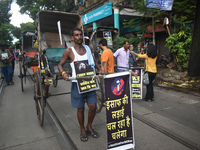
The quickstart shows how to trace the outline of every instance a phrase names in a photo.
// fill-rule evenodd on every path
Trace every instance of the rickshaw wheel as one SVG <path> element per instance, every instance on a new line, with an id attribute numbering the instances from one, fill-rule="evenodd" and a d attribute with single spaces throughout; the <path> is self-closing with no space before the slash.
<path id="1" fill-rule="evenodd" d="M 25 64 L 25 59 L 23 59 L 23 65 L 22 63 L 23 68 L 23 72 L 24 74 L 23 75 L 25 85 L 26 83 L 26 76 L 27 66 Z"/>
<path id="2" fill-rule="evenodd" d="M 22 66 L 23 68 L 22 63 L 23 62 L 19 61 L 19 65 L 20 73 L 21 87 L 22 92 L 24 92 L 23 83 L 23 74 L 22 69 L 23 71 Z"/>
<path id="3" fill-rule="evenodd" d="M 36 111 L 38 119 L 40 126 L 43 126 L 44 116 L 44 99 L 42 87 L 41 83 L 41 79 L 39 75 L 39 71 L 37 70 L 34 75 L 34 96 L 36 107 Z"/>
<path id="4" fill-rule="evenodd" d="M 99 113 L 101 111 L 103 104 L 103 100 L 101 95 L 100 97 L 101 93 L 97 92 L 96 94 L 97 102 L 97 106 L 96 113 Z"/>

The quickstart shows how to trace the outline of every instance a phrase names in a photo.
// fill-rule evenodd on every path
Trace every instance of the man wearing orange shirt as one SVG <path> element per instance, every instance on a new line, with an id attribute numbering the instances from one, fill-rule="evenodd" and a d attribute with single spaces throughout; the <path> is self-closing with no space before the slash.
<path id="1" fill-rule="evenodd" d="M 114 58 L 113 53 L 109 48 L 108 50 L 107 44 L 107 40 L 105 39 L 101 39 L 99 42 L 99 44 L 101 48 L 103 51 L 103 53 L 101 55 L 101 67 L 104 73 L 113 73 L 114 71 Z"/>

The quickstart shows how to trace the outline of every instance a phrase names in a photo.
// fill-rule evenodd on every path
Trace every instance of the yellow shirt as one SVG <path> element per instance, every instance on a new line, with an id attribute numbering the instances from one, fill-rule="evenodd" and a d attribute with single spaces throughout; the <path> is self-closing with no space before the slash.
<path id="1" fill-rule="evenodd" d="M 148 72 L 157 73 L 157 69 L 156 64 L 157 57 L 153 58 L 147 56 L 147 54 L 138 54 L 138 57 L 141 58 L 145 58 L 145 64 L 147 64 L 147 57 L 148 59 Z M 147 71 L 147 68 L 144 70 Z"/>

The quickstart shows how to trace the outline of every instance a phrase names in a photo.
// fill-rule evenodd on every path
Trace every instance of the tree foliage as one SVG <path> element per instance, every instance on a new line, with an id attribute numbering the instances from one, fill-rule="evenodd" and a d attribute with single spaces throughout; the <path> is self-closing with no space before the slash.
<path id="1" fill-rule="evenodd" d="M 1 0 L 0 3 L 0 25 L 5 23 L 9 23 L 10 21 L 10 19 L 8 18 L 10 18 L 12 14 L 10 13 L 9 12 L 11 8 L 11 6 L 12 0 Z"/>
<path id="2" fill-rule="evenodd" d="M 140 37 L 133 37 L 127 38 L 118 36 L 118 37 L 114 39 L 113 43 L 113 47 L 114 51 L 121 47 L 123 47 L 123 43 L 125 40 L 129 41 L 129 43 L 134 45 L 134 46 L 135 51 L 137 48 L 137 44 L 141 42 L 143 39 Z"/>
<path id="3" fill-rule="evenodd" d="M 21 22 L 20 27 L 11 26 L 11 31 L 14 37 L 18 39 L 21 37 L 23 32 L 26 31 L 34 31 L 35 29 L 35 24 L 32 22 L 28 22 L 26 23 L 22 23 Z"/>
<path id="4" fill-rule="evenodd" d="M 167 44 L 166 45 L 175 55 L 176 53 L 177 58 L 177 62 L 178 66 L 177 66 L 179 71 L 186 71 L 188 68 L 188 63 L 190 48 L 191 43 L 192 39 L 192 32 L 193 30 L 191 28 L 184 26 L 176 33 L 175 33 L 171 36 L 166 39 Z"/>
<path id="5" fill-rule="evenodd" d="M 188 67 L 188 60 L 190 48 L 192 38 L 192 27 L 187 27 L 188 23 L 194 22 L 196 3 L 198 2 L 195 0 L 174 0 L 173 6 L 171 11 L 165 11 L 157 9 L 147 8 L 145 2 L 140 0 L 131 0 L 134 4 L 134 9 L 142 14 L 144 14 L 144 18 L 139 18 L 125 22 L 124 25 L 133 28 L 137 26 L 140 21 L 140 26 L 142 26 L 141 30 L 144 34 L 147 30 L 147 26 L 152 23 L 152 21 L 147 19 L 149 16 L 154 17 L 154 23 L 156 28 L 156 25 L 163 24 L 165 16 L 166 17 L 168 17 L 169 21 L 169 26 L 172 30 L 175 26 L 175 29 L 170 31 L 176 31 L 172 35 L 166 39 L 167 45 L 166 45 L 171 51 L 171 52 L 175 54 L 178 65 L 179 66 L 177 66 L 180 71 L 185 71 Z"/>
<path id="6" fill-rule="evenodd" d="M 36 14 L 41 10 L 52 10 L 65 11 L 69 11 L 72 7 L 74 3 L 74 0 L 25 0 L 27 1 L 21 0 L 17 0 L 16 3 L 21 7 L 20 11 L 22 14 L 26 14 L 30 16 L 34 21 L 36 17 Z"/>
<path id="7" fill-rule="evenodd" d="M 165 11 L 158 9 L 148 8 L 146 7 L 148 4 L 144 2 L 146 1 L 136 0 L 132 0 L 132 1 L 134 5 L 134 9 L 140 13 L 145 15 L 144 16 L 140 18 L 129 20 L 124 22 L 124 25 L 127 27 L 134 28 L 138 26 L 138 24 L 139 22 L 142 28 L 140 29 L 144 32 L 146 32 L 147 28 L 148 25 L 153 23 L 150 21 L 148 21 L 148 18 L 154 17 L 154 22 L 156 27 L 156 24 L 163 24 L 164 18 L 167 17 L 169 18 L 170 25 L 173 25 L 175 22 L 179 28 L 181 27 L 183 23 L 191 22 L 191 20 L 194 20 L 196 4 L 196 0 L 174 0 L 172 11 Z"/>
<path id="8" fill-rule="evenodd" d="M 12 16 L 11 15 L 9 12 L 11 8 L 11 6 L 12 0 L 1 0 L 0 3 L 0 43 L 3 43 L 10 44 L 12 40 L 11 30 L 10 26 L 11 27 L 9 23 L 10 23 L 10 19 L 8 19 Z"/>

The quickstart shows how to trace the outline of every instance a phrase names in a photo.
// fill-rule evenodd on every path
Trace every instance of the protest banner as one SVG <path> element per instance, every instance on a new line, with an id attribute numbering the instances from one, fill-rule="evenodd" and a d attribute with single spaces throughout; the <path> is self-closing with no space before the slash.
<path id="1" fill-rule="evenodd" d="M 133 71 L 135 75 L 131 77 L 131 81 L 132 95 L 132 99 L 142 99 L 142 84 L 143 86 L 142 81 L 142 68 L 140 67 L 136 67 L 133 69 L 131 70 Z"/>
<path id="2" fill-rule="evenodd" d="M 121 72 L 123 73 L 118 73 L 106 75 L 104 79 L 105 90 L 106 106 L 106 110 L 107 132 L 107 150 L 120 150 L 134 148 L 135 146 L 133 126 L 132 101 L 131 97 L 132 97 L 131 89 L 130 84 L 130 78 L 131 76 L 129 72 Z"/>
<path id="3" fill-rule="evenodd" d="M 74 62 L 75 68 L 76 77 L 82 77 L 91 76 L 95 75 L 94 69 L 89 65 L 88 64 L 88 60 L 81 60 L 83 61 L 78 61 Z M 96 90 L 100 89 L 99 88 L 98 81 L 96 79 L 92 80 L 88 79 L 83 79 L 81 80 L 77 80 L 78 90 L 80 94 Z"/>

